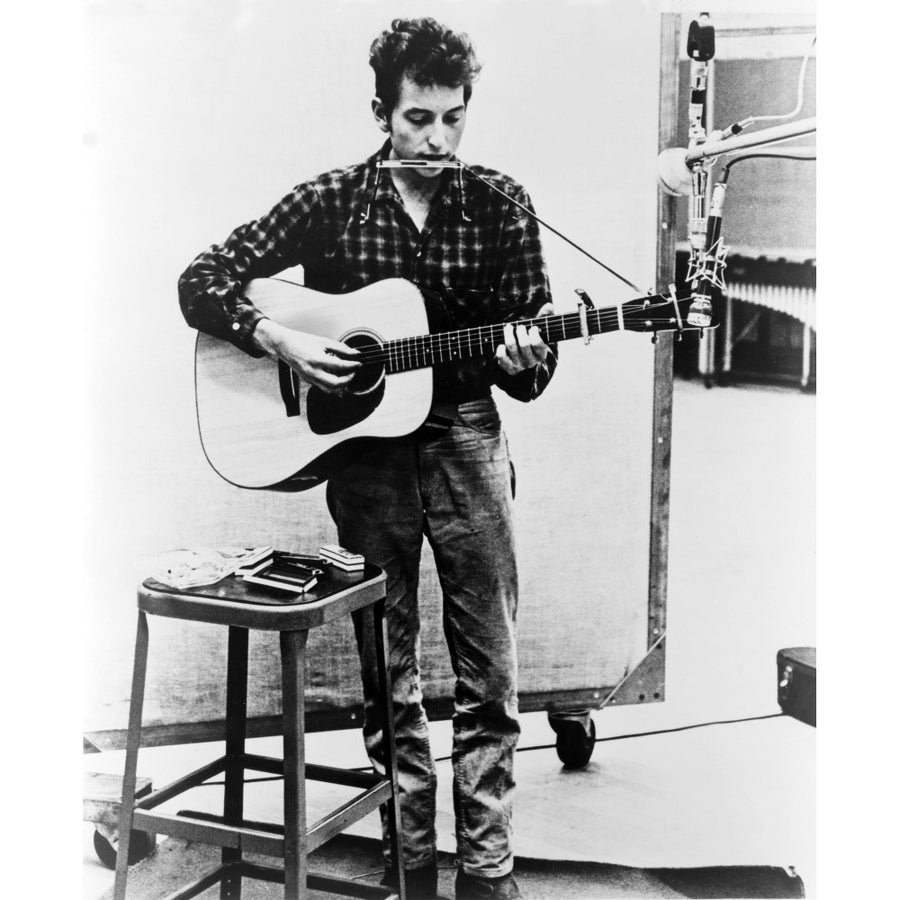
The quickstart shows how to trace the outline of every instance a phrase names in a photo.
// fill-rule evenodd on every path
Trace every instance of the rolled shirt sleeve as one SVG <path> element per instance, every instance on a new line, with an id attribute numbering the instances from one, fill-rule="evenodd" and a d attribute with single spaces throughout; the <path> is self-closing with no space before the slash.
<path id="1" fill-rule="evenodd" d="M 189 325 L 215 337 L 226 340 L 253 356 L 262 356 L 253 339 L 253 332 L 259 320 L 266 317 L 244 294 L 244 285 L 253 278 L 273 276 L 287 268 L 300 264 L 318 232 L 321 221 L 321 208 L 315 186 L 299 185 L 263 217 L 238 227 L 221 243 L 215 244 L 197 256 L 180 276 L 178 283 L 179 302 L 185 319 Z"/>

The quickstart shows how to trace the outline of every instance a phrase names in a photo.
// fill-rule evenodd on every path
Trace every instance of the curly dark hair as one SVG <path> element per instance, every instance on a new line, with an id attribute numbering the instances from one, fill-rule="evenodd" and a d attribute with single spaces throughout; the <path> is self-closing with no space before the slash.
<path id="1" fill-rule="evenodd" d="M 369 64 L 375 72 L 376 92 L 390 114 L 396 104 L 402 79 L 405 74 L 419 86 L 435 85 L 464 88 L 464 101 L 467 105 L 472 93 L 472 85 L 481 68 L 472 43 L 466 34 L 451 31 L 430 17 L 412 19 L 394 18 L 390 29 L 384 31 L 371 43 Z"/>

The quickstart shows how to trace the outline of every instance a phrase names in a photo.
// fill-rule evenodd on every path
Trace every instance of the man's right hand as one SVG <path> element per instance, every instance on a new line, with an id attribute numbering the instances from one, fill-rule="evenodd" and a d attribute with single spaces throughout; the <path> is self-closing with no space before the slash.
<path id="1" fill-rule="evenodd" d="M 260 319 L 254 331 L 254 338 L 258 346 L 270 356 L 283 361 L 299 374 L 302 379 L 328 393 L 339 394 L 345 390 L 361 363 L 358 359 L 359 352 L 344 343 L 286 327 L 270 319 Z"/>

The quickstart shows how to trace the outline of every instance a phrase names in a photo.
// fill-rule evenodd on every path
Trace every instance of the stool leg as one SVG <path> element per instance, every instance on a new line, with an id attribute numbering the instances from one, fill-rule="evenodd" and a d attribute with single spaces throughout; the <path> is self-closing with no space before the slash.
<path id="1" fill-rule="evenodd" d="M 283 729 L 284 743 L 284 808 L 285 842 L 284 846 L 285 900 L 301 900 L 307 896 L 307 878 L 308 874 L 305 775 L 305 743 L 304 739 L 305 719 L 305 651 L 308 633 L 304 631 L 281 632 Z"/>
<path id="2" fill-rule="evenodd" d="M 403 862 L 403 848 L 397 768 L 392 695 L 392 684 L 388 660 L 387 626 L 384 615 L 385 601 L 383 599 L 372 605 L 373 626 L 379 686 L 383 700 L 384 720 L 383 724 L 384 738 L 384 752 L 386 776 L 391 781 L 391 797 L 387 804 L 387 814 L 392 853 L 398 876 L 398 889 L 400 900 L 407 900 Z"/>
<path id="3" fill-rule="evenodd" d="M 226 762 L 225 775 L 224 820 L 226 824 L 240 826 L 243 820 L 244 782 L 244 763 L 246 728 L 248 656 L 249 629 L 231 626 L 228 633 L 226 716 Z M 231 874 L 223 878 L 220 887 L 220 900 L 241 900 L 241 876 Z M 221 856 L 223 865 L 241 861 L 242 849 L 223 847 Z"/>
<path id="4" fill-rule="evenodd" d="M 119 831 L 114 892 L 114 900 L 124 900 L 125 896 L 128 870 L 128 859 L 135 801 L 137 763 L 141 737 L 142 713 L 145 686 L 149 636 L 146 614 L 140 610 L 138 616 L 126 752 L 122 800 L 119 821 Z"/>

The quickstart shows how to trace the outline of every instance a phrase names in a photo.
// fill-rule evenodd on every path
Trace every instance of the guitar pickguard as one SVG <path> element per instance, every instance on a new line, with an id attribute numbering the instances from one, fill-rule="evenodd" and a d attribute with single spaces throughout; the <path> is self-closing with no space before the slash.
<path id="1" fill-rule="evenodd" d="M 385 379 L 382 378 L 375 388 L 363 394 L 350 393 L 340 397 L 327 393 L 311 385 L 306 396 L 307 425 L 314 434 L 321 435 L 336 434 L 362 422 L 374 412 L 382 401 L 385 391 Z"/>
<path id="2" fill-rule="evenodd" d="M 383 364 L 367 364 L 357 369 L 345 395 L 328 394 L 313 386 L 307 393 L 307 420 L 309 428 L 314 434 L 325 435 L 335 434 L 362 422 L 376 410 L 384 398 L 386 373 Z M 357 329 L 340 336 L 344 343 L 357 350 L 376 349 L 381 345 L 380 336 L 368 329 Z"/>

